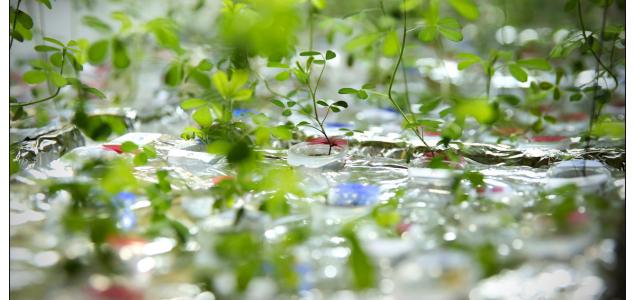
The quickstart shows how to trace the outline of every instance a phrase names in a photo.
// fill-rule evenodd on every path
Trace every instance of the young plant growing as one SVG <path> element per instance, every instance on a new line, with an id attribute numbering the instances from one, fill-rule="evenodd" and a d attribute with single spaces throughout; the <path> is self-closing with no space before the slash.
<path id="1" fill-rule="evenodd" d="M 282 76 L 279 73 L 277 77 L 289 78 L 290 73 L 293 73 L 300 84 L 305 87 L 310 96 L 311 102 L 310 106 L 304 106 L 299 105 L 300 109 L 296 111 L 301 113 L 312 119 L 312 123 L 305 121 L 299 122 L 295 127 L 305 126 L 310 127 L 320 132 L 329 146 L 328 155 L 330 155 L 333 147 L 337 143 L 325 131 L 324 124 L 330 112 L 337 113 L 347 108 L 349 104 L 343 100 L 337 101 L 328 101 L 317 96 L 318 88 L 328 61 L 336 57 L 335 52 L 328 50 L 323 54 L 317 51 L 305 51 L 300 53 L 299 56 L 307 57 L 303 66 L 300 62 L 296 62 L 296 66 L 289 68 L 289 70 L 281 72 Z M 285 105 L 282 101 L 276 99 L 271 102 L 284 109 L 282 113 L 285 116 L 290 116 L 296 103 L 291 101 Z M 316 64 L 321 66 L 319 74 L 315 83 L 312 82 L 313 68 Z M 320 117 L 318 110 L 318 106 L 322 107 L 326 109 L 324 116 Z"/>

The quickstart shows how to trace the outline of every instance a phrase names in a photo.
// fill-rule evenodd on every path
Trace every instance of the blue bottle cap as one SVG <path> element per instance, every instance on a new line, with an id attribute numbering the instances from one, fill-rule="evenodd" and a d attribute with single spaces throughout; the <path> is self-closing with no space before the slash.
<path id="1" fill-rule="evenodd" d="M 332 204 L 339 206 L 360 206 L 371 205 L 377 202 L 380 192 L 379 187 L 374 185 L 366 185 L 359 183 L 345 183 L 337 186 L 332 190 L 331 198 Z"/>
<path id="2" fill-rule="evenodd" d="M 137 196 L 133 193 L 129 192 L 119 192 L 112 200 L 114 205 L 117 207 L 126 209 L 136 202 L 136 200 Z"/>

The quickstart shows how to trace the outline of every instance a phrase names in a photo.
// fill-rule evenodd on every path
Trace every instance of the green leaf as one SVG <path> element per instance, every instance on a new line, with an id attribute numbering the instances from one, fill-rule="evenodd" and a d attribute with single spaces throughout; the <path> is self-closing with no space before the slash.
<path id="1" fill-rule="evenodd" d="M 109 44 L 109 40 L 100 40 L 90 45 L 88 49 L 88 60 L 91 64 L 95 65 L 103 63 L 107 56 L 108 52 Z"/>
<path id="2" fill-rule="evenodd" d="M 292 111 L 289 109 L 285 109 L 282 113 L 283 116 L 287 117 L 291 115 L 292 115 Z"/>
<path id="3" fill-rule="evenodd" d="M 572 102 L 580 101 L 582 99 L 583 95 L 584 94 L 578 93 L 574 93 L 576 94 L 572 94 L 569 99 Z"/>
<path id="4" fill-rule="evenodd" d="M 283 140 L 291 140 L 293 132 L 286 126 L 284 125 L 280 125 L 275 127 L 271 128 L 271 134 L 277 138 Z"/>
<path id="5" fill-rule="evenodd" d="M 190 79 L 192 80 L 197 84 L 204 89 L 211 89 L 211 81 L 208 75 L 197 69 L 192 69 L 189 74 L 188 82 Z"/>
<path id="6" fill-rule="evenodd" d="M 125 44 L 119 39 L 116 38 L 112 40 L 113 56 L 113 64 L 116 68 L 121 69 L 125 69 L 130 65 L 130 61 Z"/>
<path id="7" fill-rule="evenodd" d="M 23 75 L 23 79 L 26 83 L 31 84 L 38 84 L 45 81 L 47 78 L 46 74 L 42 71 L 36 70 L 31 70 L 27 72 Z"/>
<path id="8" fill-rule="evenodd" d="M 204 100 L 199 98 L 191 98 L 182 102 L 180 105 L 182 109 L 187 110 L 198 108 L 207 104 L 207 101 Z"/>
<path id="9" fill-rule="evenodd" d="M 326 0 L 311 0 L 312 5 L 317 9 L 320 10 L 324 9 L 326 6 Z"/>
<path id="10" fill-rule="evenodd" d="M 21 25 L 26 29 L 30 29 L 33 28 L 33 22 L 32 18 L 28 14 L 21 10 L 17 10 L 15 13 L 15 16 L 17 16 L 17 22 Z"/>
<path id="11" fill-rule="evenodd" d="M 55 52 L 57 53 L 53 53 L 49 58 L 50 61 L 53 66 L 62 68 L 63 58 L 61 52 Z"/>
<path id="12" fill-rule="evenodd" d="M 460 14 L 467 19 L 472 20 L 477 20 L 480 14 L 477 6 L 475 2 L 471 0 L 449 0 L 452 7 Z"/>
<path id="13" fill-rule="evenodd" d="M 344 49 L 349 52 L 353 52 L 358 50 L 363 49 L 373 44 L 380 36 L 379 34 L 375 33 L 371 33 L 367 34 L 361 35 L 351 40 L 344 45 Z"/>
<path id="14" fill-rule="evenodd" d="M 351 88 L 342 88 L 338 90 L 339 95 L 340 94 L 355 94 L 359 91 L 357 89 Z"/>
<path id="15" fill-rule="evenodd" d="M 46 45 L 38 45 L 33 48 L 38 52 L 43 52 L 56 51 L 60 51 L 60 49 L 58 48 Z"/>
<path id="16" fill-rule="evenodd" d="M 525 70 L 524 70 L 516 64 L 513 64 L 513 63 L 508 65 L 508 69 L 513 77 L 517 80 L 521 82 L 526 82 L 528 78 L 528 75 Z"/>
<path id="17" fill-rule="evenodd" d="M 101 91 L 97 89 L 92 87 L 84 86 L 83 90 L 98 97 L 102 99 L 106 99 L 106 95 L 101 92 Z"/>
<path id="18" fill-rule="evenodd" d="M 58 40 L 50 37 L 43 37 L 43 40 L 57 45 L 61 47 L 65 47 L 65 44 Z"/>
<path id="19" fill-rule="evenodd" d="M 133 162 L 135 166 L 141 166 L 146 165 L 148 161 L 148 157 L 147 153 L 143 152 L 139 152 L 141 153 L 136 154 L 133 159 Z"/>
<path id="20" fill-rule="evenodd" d="M 383 49 L 383 53 L 384 55 L 389 57 L 396 56 L 399 52 L 400 47 L 399 46 L 399 39 L 396 31 L 391 31 L 389 32 L 388 32 L 384 41 Z"/>
<path id="21" fill-rule="evenodd" d="M 366 91 L 362 90 L 358 90 L 358 92 L 356 94 L 358 98 L 363 99 L 367 99 L 368 97 L 368 95 Z"/>
<path id="22" fill-rule="evenodd" d="M 328 60 L 335 58 L 336 56 L 335 52 L 331 51 L 332 50 L 327 50 L 325 57 L 327 61 Z"/>
<path id="23" fill-rule="evenodd" d="M 529 59 L 522 59 L 517 61 L 517 64 L 524 68 L 538 70 L 542 70 L 547 71 L 551 70 L 551 66 L 547 60 L 542 58 L 533 58 Z"/>
<path id="24" fill-rule="evenodd" d="M 457 118 L 462 119 L 468 116 L 472 117 L 482 124 L 490 124 L 496 121 L 497 113 L 495 107 L 486 100 L 484 99 L 479 99 L 475 100 L 466 100 L 458 102 L 454 107 L 454 113 Z"/>
<path id="25" fill-rule="evenodd" d="M 317 51 L 304 51 L 299 53 L 300 56 L 311 56 L 320 55 L 321 53 Z"/>
<path id="26" fill-rule="evenodd" d="M 198 64 L 196 67 L 198 69 L 202 71 L 208 71 L 212 69 L 213 67 L 213 65 L 210 61 L 206 59 L 202 59 Z"/>
<path id="27" fill-rule="evenodd" d="M 52 9 L 52 4 L 51 6 L 50 0 L 38 0 L 36 1 L 44 5 L 49 9 Z"/>
<path id="28" fill-rule="evenodd" d="M 131 20 L 124 12 L 118 11 L 116 11 L 111 14 L 111 17 L 115 20 L 119 21 L 121 25 L 120 26 L 119 32 L 124 32 L 129 30 L 132 26 L 133 25 Z"/>
<path id="29" fill-rule="evenodd" d="M 179 85 L 181 83 L 183 76 L 181 65 L 177 63 L 172 63 L 174 64 L 171 64 L 168 70 L 165 75 L 165 82 L 168 86 L 175 87 Z"/>
<path id="30" fill-rule="evenodd" d="M 346 108 L 348 107 L 348 103 L 344 101 L 340 100 L 341 101 L 338 101 L 332 104 L 333 105 L 341 107 Z"/>
<path id="31" fill-rule="evenodd" d="M 474 64 L 479 63 L 481 62 L 481 58 L 478 56 L 474 54 L 468 53 L 460 53 L 456 55 L 459 60 L 458 66 L 458 70 L 463 70 L 469 67 Z"/>
<path id="32" fill-rule="evenodd" d="M 544 81 L 543 81 L 539 83 L 539 88 L 543 90 L 549 90 L 555 86 L 551 83 Z"/>
<path id="33" fill-rule="evenodd" d="M 444 18 L 440 20 L 437 25 L 439 33 L 440 33 L 446 38 L 451 41 L 458 42 L 463 40 L 463 36 L 461 32 L 461 26 L 457 20 L 452 18 Z"/>
<path id="34" fill-rule="evenodd" d="M 197 109 L 192 116 L 192 117 L 196 123 L 200 126 L 204 128 L 212 126 L 213 120 L 212 116 L 208 107 L 202 107 L 198 109 Z"/>
<path id="35" fill-rule="evenodd" d="M 126 141 L 121 144 L 121 150 L 124 152 L 129 153 L 133 152 L 138 149 L 138 145 L 135 143 L 130 141 Z"/>
<path id="36" fill-rule="evenodd" d="M 227 75 L 224 71 L 218 71 L 212 75 L 212 81 L 219 94 L 225 98 L 227 98 L 229 94 L 229 81 Z"/>
<path id="37" fill-rule="evenodd" d="M 616 121 L 601 121 L 594 125 L 591 131 L 591 135 L 597 137 L 625 138 L 626 127 L 624 122 Z"/>
<path id="38" fill-rule="evenodd" d="M 436 97 L 432 99 L 427 101 L 424 101 L 419 109 L 419 112 L 423 113 L 421 114 L 426 114 L 435 109 L 441 102 L 442 98 L 440 97 Z"/>
<path id="39" fill-rule="evenodd" d="M 106 34 L 111 33 L 112 31 L 111 27 L 109 25 L 98 18 L 94 16 L 84 16 L 82 19 L 82 23 L 83 23 L 87 26 L 92 28 L 101 33 Z"/>
<path id="40" fill-rule="evenodd" d="M 447 125 L 441 132 L 442 137 L 448 138 L 451 139 L 459 139 L 462 135 L 462 127 L 457 124 L 453 122 Z"/>
<path id="41" fill-rule="evenodd" d="M 510 105 L 515 106 L 519 104 L 520 103 L 520 99 L 517 96 L 509 94 L 501 94 L 497 96 L 498 98 L 499 99 Z"/>
<path id="42" fill-rule="evenodd" d="M 277 99 L 274 99 L 270 101 L 272 102 L 272 103 L 277 106 L 283 108 L 285 108 L 285 104 L 281 101 Z"/>
<path id="43" fill-rule="evenodd" d="M 371 260 L 367 255 L 361 245 L 361 244 L 352 229 L 344 229 L 343 236 L 349 241 L 351 252 L 348 258 L 348 263 L 353 279 L 353 287 L 359 290 L 371 288 L 375 285 L 375 270 Z"/>
<path id="44" fill-rule="evenodd" d="M 60 74 L 56 72 L 52 72 L 50 73 L 49 73 L 51 80 L 51 81 L 56 87 L 60 88 L 68 84 L 65 78 Z"/>
<path id="45" fill-rule="evenodd" d="M 436 37 L 438 32 L 436 27 L 434 26 L 426 26 L 419 32 L 418 37 L 421 41 L 425 42 L 429 42 L 433 41 Z"/>
<path id="46" fill-rule="evenodd" d="M 180 40 L 178 34 L 178 28 L 175 22 L 168 18 L 156 18 L 146 23 L 145 26 L 154 36 L 159 46 L 170 49 L 178 53 L 182 51 L 180 44 Z"/>
<path id="47" fill-rule="evenodd" d="M 329 106 L 329 109 L 334 112 L 337 113 L 341 111 L 341 109 L 335 106 Z"/>
<path id="48" fill-rule="evenodd" d="M 329 106 L 327 102 L 326 104 L 326 102 L 322 100 L 318 100 L 316 103 L 319 105 L 324 106 Z"/>
<path id="49" fill-rule="evenodd" d="M 283 71 L 279 73 L 274 78 L 279 81 L 284 81 L 290 78 L 290 72 L 288 71 Z"/>
<path id="50" fill-rule="evenodd" d="M 557 120 L 555 117 L 549 115 L 545 115 L 544 114 L 543 119 L 549 123 L 554 124 L 558 121 Z"/>

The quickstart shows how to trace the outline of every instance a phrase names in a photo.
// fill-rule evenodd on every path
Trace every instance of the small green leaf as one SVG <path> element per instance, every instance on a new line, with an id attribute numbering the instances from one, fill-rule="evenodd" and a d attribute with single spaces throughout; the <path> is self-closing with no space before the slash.
<path id="1" fill-rule="evenodd" d="M 319 105 L 324 106 L 328 106 L 328 102 L 327 104 L 326 102 L 322 100 L 318 100 L 316 103 Z"/>
<path id="2" fill-rule="evenodd" d="M 341 109 L 335 106 L 329 106 L 329 109 L 334 112 L 336 113 L 341 111 Z"/>
<path id="3" fill-rule="evenodd" d="M 33 28 L 33 21 L 30 15 L 29 15 L 25 12 L 21 10 L 17 10 L 15 13 L 15 14 L 17 17 L 17 22 L 23 26 L 23 28 L 28 29 L 26 30 Z"/>
<path id="4" fill-rule="evenodd" d="M 543 119 L 549 123 L 554 124 L 558 121 L 557 120 L 555 117 L 549 115 L 545 115 L 544 114 Z"/>
<path id="5" fill-rule="evenodd" d="M 280 125 L 275 127 L 271 128 L 271 134 L 277 138 L 283 140 L 291 140 L 293 132 L 286 126 L 284 125 Z"/>
<path id="6" fill-rule="evenodd" d="M 47 79 L 46 73 L 43 72 L 38 70 L 31 70 L 27 72 L 23 75 L 23 79 L 26 83 L 31 84 L 37 84 L 43 82 Z"/>
<path id="7" fill-rule="evenodd" d="M 147 153 L 143 152 L 139 152 L 141 153 L 136 154 L 133 159 L 133 162 L 135 166 L 141 166 L 146 165 L 148 161 L 148 157 Z"/>
<path id="8" fill-rule="evenodd" d="M 292 111 L 289 109 L 285 109 L 282 113 L 283 116 L 287 117 L 291 115 L 292 115 Z"/>
<path id="9" fill-rule="evenodd" d="M 279 81 L 284 81 L 290 78 L 290 72 L 288 71 L 283 71 L 279 73 L 274 78 Z"/>
<path id="10" fill-rule="evenodd" d="M 331 51 L 332 50 L 327 50 L 325 57 L 327 61 L 328 60 L 335 58 L 336 56 L 335 52 Z"/>
<path id="11" fill-rule="evenodd" d="M 56 51 L 60 51 L 60 49 L 58 48 L 46 45 L 38 45 L 33 48 L 38 52 L 43 52 Z"/>
<path id="12" fill-rule="evenodd" d="M 208 60 L 206 59 L 202 59 L 199 63 L 196 68 L 202 71 L 208 71 L 212 69 L 213 68 L 213 64 Z"/>
<path id="13" fill-rule="evenodd" d="M 51 81 L 56 87 L 60 88 L 66 85 L 67 85 L 67 80 L 60 74 L 56 72 L 52 72 L 50 73 L 49 73 L 51 80 Z"/>
<path id="14" fill-rule="evenodd" d="M 477 6 L 475 2 L 471 0 L 449 0 L 452 7 L 460 14 L 467 19 L 472 20 L 477 20 L 480 14 Z"/>
<path id="15" fill-rule="evenodd" d="M 371 45 L 376 41 L 377 41 L 380 36 L 379 34 L 375 33 L 371 33 L 367 34 L 361 35 L 351 40 L 344 45 L 345 50 L 349 52 L 353 52 L 358 50 L 363 49 Z"/>
<path id="16" fill-rule="evenodd" d="M 455 19 L 451 18 L 443 18 L 437 23 L 438 30 L 444 37 L 451 41 L 458 42 L 463 40 L 463 36 L 461 32 L 461 26 L 459 22 Z"/>
<path id="17" fill-rule="evenodd" d="M 513 77 L 517 80 L 521 82 L 526 82 L 528 78 L 528 75 L 525 70 L 524 70 L 516 64 L 508 64 L 508 69 Z"/>
<path id="18" fill-rule="evenodd" d="M 426 101 L 424 101 L 419 109 L 420 112 L 424 114 L 426 114 L 435 109 L 441 102 L 442 98 L 440 97 L 436 97 L 436 98 Z"/>
<path id="19" fill-rule="evenodd" d="M 116 38 L 112 40 L 113 56 L 113 64 L 116 68 L 121 69 L 125 69 L 130 65 L 130 61 L 125 44 L 119 39 Z"/>
<path id="20" fill-rule="evenodd" d="M 582 99 L 583 95 L 584 94 L 578 93 L 574 93 L 576 94 L 572 94 L 569 99 L 572 102 L 580 101 Z"/>
<path id="21" fill-rule="evenodd" d="M 277 106 L 283 108 L 285 108 L 285 104 L 281 101 L 277 99 L 274 99 L 270 101 L 272 102 L 272 103 Z"/>
<path id="22" fill-rule="evenodd" d="M 200 126 L 204 128 L 212 126 L 213 120 L 212 116 L 208 107 L 202 107 L 198 109 L 197 109 L 192 116 L 192 117 L 196 123 Z"/>
<path id="23" fill-rule="evenodd" d="M 499 99 L 510 105 L 515 106 L 519 104 L 520 103 L 520 99 L 517 96 L 509 94 L 501 94 L 497 96 Z"/>
<path id="24" fill-rule="evenodd" d="M 384 41 L 383 50 L 383 54 L 388 57 L 396 56 L 399 52 L 399 39 L 396 31 L 392 31 L 388 32 Z"/>
<path id="25" fill-rule="evenodd" d="M 49 9 L 52 9 L 52 4 L 51 6 L 50 0 L 38 0 L 36 1 L 44 5 Z"/>
<path id="26" fill-rule="evenodd" d="M 88 60 L 91 64 L 95 65 L 100 64 L 106 59 L 108 51 L 109 44 L 108 40 L 101 40 L 89 45 L 87 56 L 88 54 Z"/>
<path id="27" fill-rule="evenodd" d="M 456 55 L 459 60 L 458 66 L 458 70 L 463 70 L 469 67 L 474 64 L 479 63 L 481 62 L 481 58 L 479 56 L 469 53 L 460 53 Z"/>
<path id="28" fill-rule="evenodd" d="M 539 88 L 543 90 L 551 90 L 549 89 L 553 88 L 553 84 L 548 82 L 543 81 L 539 83 Z"/>
<path id="29" fill-rule="evenodd" d="M 94 16 L 84 16 L 82 19 L 82 23 L 83 23 L 87 26 L 92 28 L 101 33 L 111 33 L 112 31 L 111 27 L 109 25 L 98 18 Z"/>
<path id="30" fill-rule="evenodd" d="M 55 52 L 57 53 L 53 53 L 49 58 L 50 61 L 53 66 L 58 67 L 62 67 L 63 59 L 61 52 Z"/>
<path id="31" fill-rule="evenodd" d="M 121 150 L 124 152 L 129 153 L 133 152 L 138 149 L 138 145 L 133 142 L 129 141 L 126 141 L 121 144 Z"/>
<path id="32" fill-rule="evenodd" d="M 57 45 L 61 47 L 65 47 L 64 43 L 56 39 L 49 37 L 43 37 L 43 40 Z"/>
<path id="33" fill-rule="evenodd" d="M 97 89 L 92 87 L 86 86 L 84 86 L 83 89 L 86 92 L 94 95 L 102 99 L 106 99 L 106 95 L 104 93 Z"/>
<path id="34" fill-rule="evenodd" d="M 348 103 L 344 101 L 340 100 L 341 101 L 338 101 L 332 104 L 333 105 L 341 107 L 346 108 L 348 107 Z"/>
<path id="35" fill-rule="evenodd" d="M 339 95 L 340 94 L 355 94 L 359 91 L 357 89 L 351 88 L 342 88 L 338 90 Z"/>
<path id="36" fill-rule="evenodd" d="M 304 51 L 299 53 L 300 56 L 311 56 L 320 55 L 321 53 L 317 51 Z"/>
<path id="37" fill-rule="evenodd" d="M 207 104 L 207 101 L 204 100 L 199 98 L 191 98 L 182 102 L 180 105 L 182 109 L 187 110 L 198 108 Z"/>
<path id="38" fill-rule="evenodd" d="M 358 98 L 363 99 L 363 100 L 368 98 L 368 95 L 366 91 L 362 90 L 358 90 L 357 93 L 356 92 Z"/>
<path id="39" fill-rule="evenodd" d="M 168 70 L 165 75 L 165 82 L 168 86 L 175 87 L 179 85 L 181 83 L 183 74 L 182 75 L 182 70 L 181 65 L 177 63 L 172 63 L 174 64 L 171 64 Z"/>
<path id="40" fill-rule="evenodd" d="M 436 37 L 438 32 L 436 27 L 434 26 L 426 26 L 419 32 L 418 37 L 421 41 L 425 42 L 429 42 L 433 41 Z"/>

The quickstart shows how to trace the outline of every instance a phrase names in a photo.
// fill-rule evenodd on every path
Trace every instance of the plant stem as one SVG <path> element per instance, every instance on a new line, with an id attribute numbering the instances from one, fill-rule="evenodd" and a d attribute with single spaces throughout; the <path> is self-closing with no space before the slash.
<path id="1" fill-rule="evenodd" d="M 43 102 L 47 101 L 56 97 L 59 93 L 62 87 L 58 87 L 55 92 L 51 95 L 47 97 L 40 99 L 28 102 L 24 102 L 22 103 L 18 102 L 14 103 L 10 103 L 10 107 L 23 107 Z M 62 52 L 62 60 L 60 70 L 60 75 L 63 75 L 64 66 L 66 61 L 66 48 L 64 48 Z"/>
<path id="2" fill-rule="evenodd" d="M 403 25 L 402 38 L 399 56 L 391 77 L 390 79 L 388 91 L 388 97 L 392 104 L 399 112 L 408 124 L 408 125 L 412 125 L 412 122 L 396 102 L 392 96 L 392 89 L 397 71 L 398 71 L 400 63 L 401 63 L 405 47 L 407 28 L 407 14 L 405 8 L 405 0 L 402 1 L 403 13 L 403 19 L 404 17 Z M 412 127 L 412 130 L 418 138 L 422 141 L 425 146 L 429 148 L 423 137 L 416 128 Z"/>
<path id="3" fill-rule="evenodd" d="M 12 33 L 10 39 L 10 45 L 9 49 L 11 49 L 14 38 L 15 30 L 17 24 L 17 20 L 20 13 L 19 6 L 20 8 L 21 0 L 18 0 L 16 5 L 14 18 L 12 26 Z"/>
<path id="4" fill-rule="evenodd" d="M 601 60 L 600 55 L 598 55 L 589 43 L 589 38 L 586 34 L 586 30 L 582 15 L 581 2 L 578 0 L 577 5 L 578 18 L 580 25 L 584 41 L 590 51 L 598 64 L 603 67 L 616 83 L 616 87 L 618 86 L 619 82 L 616 76 L 612 72 Z M 604 26 L 606 18 L 606 11 L 608 7 L 604 7 L 604 11 L 602 23 L 603 25 L 601 33 L 600 42 L 601 44 L 604 32 Z M 600 51 L 603 49 L 600 47 Z"/>
<path id="5" fill-rule="evenodd" d="M 324 70 L 326 66 L 326 60 L 322 55 L 322 59 L 324 62 L 314 88 L 312 90 L 310 80 L 311 74 L 309 69 L 309 75 L 307 81 L 307 86 L 312 99 L 314 111 L 315 121 L 319 125 L 320 129 L 319 131 L 323 134 L 329 146 L 328 155 L 330 155 L 332 150 L 332 146 L 330 139 L 326 133 L 323 124 L 324 121 L 320 121 L 317 109 L 317 101 L 316 97 L 317 89 L 321 80 Z M 327 119 L 325 115 L 324 120 Z M 328 116 L 328 110 L 327 113 Z"/>

